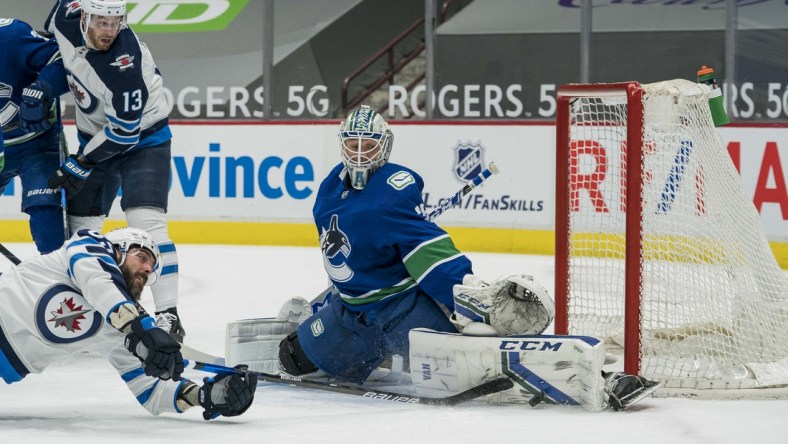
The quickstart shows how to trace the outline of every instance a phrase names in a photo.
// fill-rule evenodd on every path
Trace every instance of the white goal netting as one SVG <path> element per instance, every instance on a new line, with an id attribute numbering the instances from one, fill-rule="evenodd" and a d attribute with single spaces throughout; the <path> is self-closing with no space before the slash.
<path id="1" fill-rule="evenodd" d="M 569 149 L 568 188 L 569 197 L 568 230 L 568 333 L 595 336 L 624 345 L 624 338 L 627 217 L 641 219 L 639 258 L 630 252 L 630 260 L 639 260 L 639 348 L 625 353 L 639 353 L 640 373 L 650 378 L 669 381 L 667 386 L 686 390 L 763 388 L 788 385 L 788 279 L 776 262 L 761 227 L 759 217 L 750 197 L 745 194 L 737 171 L 711 119 L 706 88 L 683 79 L 642 85 L 642 140 L 637 158 L 627 159 L 627 120 L 632 106 L 623 90 L 617 95 L 600 88 L 598 97 L 586 92 L 569 103 L 569 146 L 557 149 Z M 626 177 L 627 162 L 641 162 L 641 210 L 638 214 L 626 200 L 627 185 L 634 179 Z"/>

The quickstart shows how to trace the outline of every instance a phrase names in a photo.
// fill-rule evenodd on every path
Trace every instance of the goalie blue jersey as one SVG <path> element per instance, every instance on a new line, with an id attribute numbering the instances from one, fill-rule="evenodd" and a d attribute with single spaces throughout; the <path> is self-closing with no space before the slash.
<path id="1" fill-rule="evenodd" d="M 423 180 L 417 173 L 400 165 L 388 163 L 374 173 L 363 190 L 357 190 L 348 185 L 345 180 L 347 173 L 342 164 L 337 165 L 320 185 L 313 211 L 314 219 L 318 229 L 325 268 L 343 303 L 355 311 L 370 311 L 395 298 L 419 291 L 453 310 L 452 286 L 461 283 L 463 276 L 472 273 L 471 261 L 456 248 L 448 234 L 434 223 L 428 220 L 424 210 L 422 196 Z"/>

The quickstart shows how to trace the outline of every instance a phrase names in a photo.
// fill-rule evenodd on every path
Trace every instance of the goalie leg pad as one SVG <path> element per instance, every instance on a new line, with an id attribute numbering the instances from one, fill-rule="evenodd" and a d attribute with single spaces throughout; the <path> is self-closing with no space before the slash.
<path id="1" fill-rule="evenodd" d="M 279 350 L 280 342 L 290 334 L 296 331 L 299 323 L 284 320 L 268 318 L 233 321 L 227 324 L 225 346 L 227 365 L 232 366 L 245 363 L 251 370 L 274 374 L 280 373 L 279 362 Z"/>
<path id="2" fill-rule="evenodd" d="M 526 403 L 532 400 L 549 404 L 580 405 L 590 411 L 602 411 L 608 407 L 602 370 L 605 358 L 604 344 L 594 338 L 578 336 L 549 336 L 545 335 L 498 337 L 473 337 L 456 334 L 438 332 L 426 329 L 413 329 L 410 334 L 410 347 L 411 376 L 418 395 L 435 397 L 455 394 L 501 376 L 508 376 L 515 384 L 514 388 L 485 397 L 491 403 Z"/>

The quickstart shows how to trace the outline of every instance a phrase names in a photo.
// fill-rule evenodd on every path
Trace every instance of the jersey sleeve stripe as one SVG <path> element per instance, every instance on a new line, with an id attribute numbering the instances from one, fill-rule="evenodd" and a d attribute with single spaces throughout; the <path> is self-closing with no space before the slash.
<path id="1" fill-rule="evenodd" d="M 141 405 L 145 405 L 148 401 L 159 383 L 159 381 L 156 381 L 151 387 L 144 391 L 139 395 L 136 397 L 138 401 Z"/>
<path id="2" fill-rule="evenodd" d="M 120 127 L 128 132 L 133 132 L 138 131 L 140 126 L 141 118 L 137 119 L 133 121 L 123 120 L 113 116 L 107 115 L 107 119 L 112 123 Z"/>
<path id="3" fill-rule="evenodd" d="M 119 144 L 128 145 L 135 145 L 139 140 L 139 135 L 126 137 L 115 134 L 109 127 L 105 127 L 104 132 L 106 137 L 111 141 Z"/>

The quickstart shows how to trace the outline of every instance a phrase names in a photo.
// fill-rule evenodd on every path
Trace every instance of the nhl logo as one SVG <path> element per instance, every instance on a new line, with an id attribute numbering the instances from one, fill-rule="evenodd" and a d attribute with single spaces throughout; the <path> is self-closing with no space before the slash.
<path id="1" fill-rule="evenodd" d="M 458 142 L 458 145 L 454 148 L 455 152 L 454 166 L 453 171 L 457 179 L 462 182 L 466 182 L 477 176 L 482 172 L 484 163 L 484 147 L 478 142 L 475 144 Z"/>

